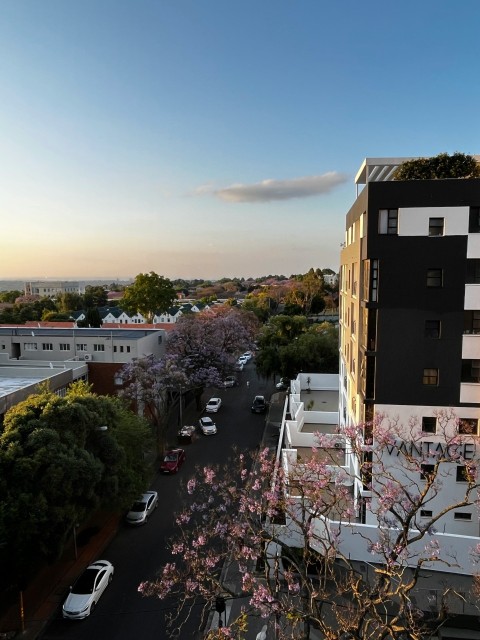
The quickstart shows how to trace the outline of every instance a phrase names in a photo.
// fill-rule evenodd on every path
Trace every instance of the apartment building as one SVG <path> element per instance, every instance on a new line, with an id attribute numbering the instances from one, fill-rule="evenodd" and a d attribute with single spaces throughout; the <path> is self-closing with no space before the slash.
<path id="1" fill-rule="evenodd" d="M 48 281 L 39 281 L 25 282 L 24 287 L 25 295 L 37 295 L 43 297 L 54 297 L 60 294 L 67 293 L 85 294 L 85 283 L 76 281 Z"/>

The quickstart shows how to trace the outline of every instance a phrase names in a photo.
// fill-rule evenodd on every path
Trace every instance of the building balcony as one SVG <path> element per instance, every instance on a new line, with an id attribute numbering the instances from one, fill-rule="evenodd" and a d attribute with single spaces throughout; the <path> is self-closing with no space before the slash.
<path id="1" fill-rule="evenodd" d="M 462 340 L 462 360 L 480 360 L 480 330 L 476 330 L 475 329 L 476 333 L 464 334 Z"/>

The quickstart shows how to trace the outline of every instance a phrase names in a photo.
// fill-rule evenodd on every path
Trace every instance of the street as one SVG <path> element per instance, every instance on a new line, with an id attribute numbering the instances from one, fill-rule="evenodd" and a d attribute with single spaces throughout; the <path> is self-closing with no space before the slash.
<path id="1" fill-rule="evenodd" d="M 210 414 L 216 423 L 218 431 L 214 436 L 203 436 L 199 430 L 192 444 L 182 445 L 186 452 L 186 461 L 177 475 L 156 475 L 150 488 L 159 492 L 159 506 L 146 525 L 138 528 L 122 525 L 116 537 L 102 556 L 112 562 L 115 568 L 114 578 L 92 615 L 83 621 L 66 621 L 62 619 L 60 609 L 41 636 L 42 640 L 50 640 L 60 638 L 98 640 L 102 639 L 129 640 L 136 638 L 161 640 L 169 638 L 166 629 L 165 617 L 169 611 L 169 602 L 153 598 L 142 597 L 136 590 L 140 582 L 153 579 L 159 568 L 170 558 L 165 544 L 174 534 L 174 514 L 178 510 L 182 497 L 179 493 L 181 482 L 185 483 L 195 472 L 195 467 L 225 462 L 232 453 L 234 447 L 241 451 L 255 450 L 261 440 L 265 424 L 265 414 L 252 414 L 250 410 L 253 398 L 257 394 L 265 395 L 268 400 L 273 390 L 273 383 L 257 378 L 254 364 L 251 360 L 241 372 L 236 372 L 239 385 L 231 388 L 208 390 L 203 394 L 203 406 L 211 396 L 221 397 L 222 405 L 217 414 Z M 180 637 L 195 638 L 199 627 L 200 611 L 193 613 Z M 184 413 L 185 423 L 194 418 L 196 425 L 201 414 L 190 407 Z"/>

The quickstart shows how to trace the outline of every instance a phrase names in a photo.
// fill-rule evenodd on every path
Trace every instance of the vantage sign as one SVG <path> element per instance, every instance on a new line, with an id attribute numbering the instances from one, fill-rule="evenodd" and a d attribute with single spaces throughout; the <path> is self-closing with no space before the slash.
<path id="1" fill-rule="evenodd" d="M 476 448 L 474 442 L 465 442 L 450 444 L 443 442 L 422 441 L 420 442 L 408 442 L 400 440 L 396 440 L 394 444 L 387 445 L 386 449 L 390 455 L 398 455 L 402 454 L 406 456 L 425 459 L 428 458 L 439 458 L 454 461 L 461 459 L 466 460 L 471 460 L 475 458 Z"/>

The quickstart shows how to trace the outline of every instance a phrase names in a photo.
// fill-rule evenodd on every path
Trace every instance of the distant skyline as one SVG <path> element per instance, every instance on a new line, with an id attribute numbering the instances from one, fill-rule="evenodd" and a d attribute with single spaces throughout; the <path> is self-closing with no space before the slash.
<path id="1" fill-rule="evenodd" d="M 479 93 L 476 44 L 480 13 L 478 0 L 405 0 L 401 3 L 309 0 L 81 0 L 2 0 L 0 7 L 0 122 L 2 139 L 0 204 L 1 226 L 0 279 L 80 279 L 127 279 L 151 270 L 172 279 L 243 277 L 306 272 L 310 267 L 338 269 L 346 213 L 355 199 L 354 177 L 364 157 L 432 156 L 442 152 L 480 154 Z"/>

